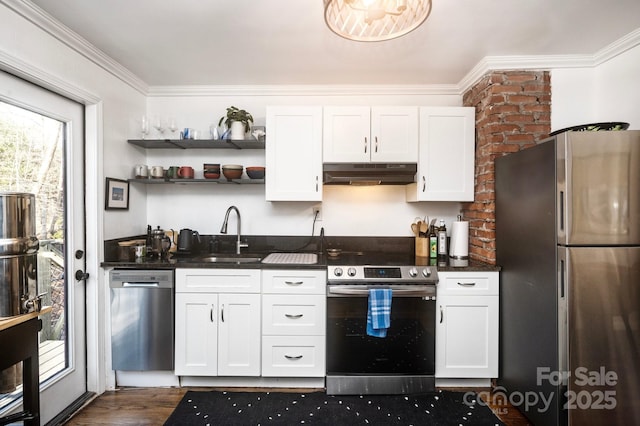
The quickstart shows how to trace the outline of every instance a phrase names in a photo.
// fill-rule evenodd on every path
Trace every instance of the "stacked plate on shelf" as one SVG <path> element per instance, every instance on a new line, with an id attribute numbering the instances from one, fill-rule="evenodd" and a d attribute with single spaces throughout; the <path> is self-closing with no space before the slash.
<path id="1" fill-rule="evenodd" d="M 203 169 L 203 175 L 205 179 L 218 179 L 220 176 L 220 165 L 218 164 L 211 164 L 205 163 Z"/>

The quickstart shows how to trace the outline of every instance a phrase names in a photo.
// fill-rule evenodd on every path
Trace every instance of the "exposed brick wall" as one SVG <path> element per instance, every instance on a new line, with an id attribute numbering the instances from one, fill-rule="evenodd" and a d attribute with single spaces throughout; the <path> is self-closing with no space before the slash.
<path id="1" fill-rule="evenodd" d="M 469 90 L 463 96 L 463 106 L 473 106 L 476 110 L 476 152 L 475 175 L 475 200 L 471 203 L 463 203 L 462 210 L 464 219 L 469 221 L 469 254 L 471 258 L 492 264 L 496 263 L 495 242 L 495 183 L 494 162 L 495 158 L 533 145 L 538 141 L 547 137 L 550 131 L 551 94 L 550 75 L 548 71 L 495 71 L 484 76 Z"/>

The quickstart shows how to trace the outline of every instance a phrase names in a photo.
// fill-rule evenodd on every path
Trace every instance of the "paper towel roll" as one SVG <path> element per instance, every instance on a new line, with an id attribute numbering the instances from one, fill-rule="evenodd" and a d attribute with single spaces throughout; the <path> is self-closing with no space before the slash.
<path id="1" fill-rule="evenodd" d="M 452 223 L 451 233 L 450 248 L 449 256 L 455 259 L 468 259 L 468 239 L 469 225 L 467 221 L 456 221 Z"/>

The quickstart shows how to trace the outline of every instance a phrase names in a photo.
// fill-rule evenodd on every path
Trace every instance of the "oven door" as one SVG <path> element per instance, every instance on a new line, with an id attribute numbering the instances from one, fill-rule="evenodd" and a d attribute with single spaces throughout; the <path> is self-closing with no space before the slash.
<path id="1" fill-rule="evenodd" d="M 434 385 L 435 361 L 435 286 L 409 285 L 384 285 L 383 288 L 392 288 L 391 322 L 385 338 L 368 336 L 366 332 L 369 285 L 329 285 L 327 291 L 327 394 L 408 393 L 432 390 Z"/>

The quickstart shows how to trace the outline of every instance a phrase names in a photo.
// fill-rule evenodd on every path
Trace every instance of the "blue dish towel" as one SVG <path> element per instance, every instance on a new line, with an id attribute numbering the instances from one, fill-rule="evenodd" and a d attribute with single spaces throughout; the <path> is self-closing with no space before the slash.
<path id="1" fill-rule="evenodd" d="M 390 326 L 391 318 L 392 290 L 387 288 L 383 288 L 381 289 L 369 289 L 367 320 L 367 335 L 382 338 L 386 337 L 387 330 Z"/>

